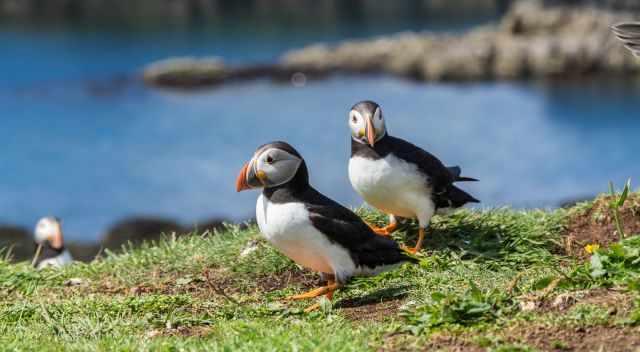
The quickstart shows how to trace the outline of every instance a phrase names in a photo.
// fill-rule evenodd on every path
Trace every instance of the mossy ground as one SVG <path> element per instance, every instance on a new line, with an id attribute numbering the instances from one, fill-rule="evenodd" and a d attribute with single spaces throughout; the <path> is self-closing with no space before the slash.
<path id="1" fill-rule="evenodd" d="M 444 350 L 475 351 L 582 350 L 631 351 L 640 348 L 640 312 L 636 282 L 639 272 L 632 264 L 636 242 L 624 244 L 626 258 L 601 253 L 604 275 L 594 275 L 590 262 L 583 257 L 567 254 L 565 237 L 576 217 L 591 214 L 598 201 L 572 208 L 549 211 L 463 210 L 450 216 L 434 218 L 420 265 L 406 265 L 376 277 L 356 279 L 336 294 L 332 305 L 324 300 L 320 311 L 306 314 L 301 309 L 314 302 L 284 302 L 281 298 L 319 285 L 318 277 L 299 268 L 263 241 L 255 225 L 242 229 L 234 225 L 219 233 L 172 237 L 118 254 L 107 253 L 90 264 L 79 263 L 60 270 L 35 271 L 26 263 L 16 265 L 0 261 L 0 350 L 180 350 L 269 351 Z M 393 237 L 414 244 L 415 224 L 409 223 Z M 382 215 L 360 208 L 359 213 L 370 221 L 382 221 Z"/>

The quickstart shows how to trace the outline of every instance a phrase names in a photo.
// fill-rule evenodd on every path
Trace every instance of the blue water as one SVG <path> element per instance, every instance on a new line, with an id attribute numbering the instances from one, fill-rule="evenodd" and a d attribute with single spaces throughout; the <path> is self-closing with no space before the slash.
<path id="1" fill-rule="evenodd" d="M 465 175 L 482 179 L 479 183 L 464 186 L 483 202 L 481 206 L 552 207 L 569 198 L 588 196 L 606 190 L 609 179 L 619 183 L 640 173 L 640 120 L 638 116 L 640 85 L 613 81 L 571 84 L 515 83 L 434 84 L 413 82 L 387 77 L 335 77 L 298 87 L 264 81 L 231 84 L 224 87 L 187 93 L 148 89 L 130 77 L 149 61 L 173 55 L 217 54 L 232 62 L 271 61 L 290 48 L 318 40 L 335 41 L 348 35 L 362 37 L 401 29 L 372 27 L 367 30 L 253 35 L 208 32 L 127 33 L 110 30 L 80 31 L 67 28 L 33 31 L 11 27 L 0 30 L 0 39 L 7 50 L 0 55 L 0 142 L 0 222 L 32 226 L 41 215 L 54 214 L 63 218 L 67 239 L 93 241 L 117 220 L 130 215 L 157 215 L 175 218 L 187 224 L 218 216 L 239 220 L 253 216 L 256 192 L 235 193 L 234 182 L 238 171 L 259 144 L 278 139 L 287 140 L 298 148 L 310 165 L 312 184 L 336 200 L 354 206 L 362 204 L 346 178 L 349 153 L 348 108 L 359 99 L 374 99 L 382 105 L 390 133 L 407 139 L 437 154 L 445 163 L 462 165 Z"/>

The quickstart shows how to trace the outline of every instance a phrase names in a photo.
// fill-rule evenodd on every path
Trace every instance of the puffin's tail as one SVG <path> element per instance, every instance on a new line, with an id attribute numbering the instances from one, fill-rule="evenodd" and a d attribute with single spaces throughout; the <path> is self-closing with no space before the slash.
<path id="1" fill-rule="evenodd" d="M 446 214 L 453 209 L 461 207 L 468 203 L 479 203 L 480 201 L 461 189 L 453 185 L 450 185 L 447 190 L 442 193 L 438 194 L 435 199 L 436 203 L 436 207 L 439 214 Z"/>
<path id="2" fill-rule="evenodd" d="M 450 173 L 454 178 L 454 182 L 463 182 L 468 181 L 475 182 L 479 181 L 478 179 L 467 177 L 461 176 L 461 168 L 458 166 L 453 166 L 451 167 L 447 167 L 447 168 Z"/>
<path id="3" fill-rule="evenodd" d="M 457 187 L 452 185 L 446 195 L 451 204 L 455 208 L 460 207 L 468 203 L 480 203 L 480 201 L 468 193 Z"/>

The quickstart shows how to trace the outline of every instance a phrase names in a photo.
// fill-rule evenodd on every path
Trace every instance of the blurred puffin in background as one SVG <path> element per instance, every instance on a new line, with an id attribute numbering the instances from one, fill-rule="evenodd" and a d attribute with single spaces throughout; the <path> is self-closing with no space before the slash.
<path id="1" fill-rule="evenodd" d="M 402 139 L 390 136 L 386 129 L 384 117 L 380 106 L 372 101 L 363 101 L 354 105 L 349 112 L 349 124 L 351 131 L 351 156 L 348 169 L 350 182 L 355 190 L 370 205 L 389 215 L 389 224 L 382 228 L 370 225 L 378 235 L 389 236 L 397 227 L 397 217 L 418 219 L 419 225 L 419 236 L 415 247 L 408 250 L 415 254 L 421 249 L 425 231 L 433 215 L 437 213 L 445 213 L 449 210 L 461 207 L 465 204 L 479 202 L 477 199 L 455 186 L 454 182 L 478 180 L 462 176 L 460 167 L 445 167 L 438 158 L 424 150 Z"/>
<path id="2" fill-rule="evenodd" d="M 331 300 L 334 291 L 343 286 L 352 276 L 373 275 L 397 266 L 405 262 L 416 262 L 395 241 L 377 235 L 353 212 L 315 190 L 309 183 L 309 176 L 305 161 L 293 147 L 284 142 L 273 142 L 259 147 L 249 162 L 244 165 L 236 181 L 237 192 L 254 188 L 262 188 L 262 192 L 257 201 L 256 208 L 256 218 L 260 231 L 270 243 L 285 255 L 303 267 L 321 273 L 327 280 L 327 285 L 303 294 L 296 295 L 286 298 L 294 300 L 312 298 L 324 295 Z M 306 310 L 310 311 L 320 307 L 316 303 Z"/>
<path id="3" fill-rule="evenodd" d="M 629 22 L 627 23 L 622 23 L 612 26 L 611 28 L 615 35 L 624 43 L 625 47 L 631 51 L 635 56 L 640 58 L 640 22 Z"/>
<path id="4" fill-rule="evenodd" d="M 62 230 L 61 226 L 61 222 L 58 218 L 49 216 L 40 219 L 36 225 L 34 235 L 37 247 L 36 252 L 35 265 L 37 269 L 41 269 L 48 267 L 58 268 L 72 263 L 73 259 L 69 251 L 64 247 Z"/>

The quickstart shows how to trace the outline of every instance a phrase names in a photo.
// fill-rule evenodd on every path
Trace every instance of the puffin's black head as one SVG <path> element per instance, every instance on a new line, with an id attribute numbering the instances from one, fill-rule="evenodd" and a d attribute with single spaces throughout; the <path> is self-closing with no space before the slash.
<path id="1" fill-rule="evenodd" d="M 63 236 L 61 226 L 61 221 L 55 217 L 50 216 L 40 219 L 36 225 L 34 233 L 35 237 L 35 243 L 43 245 L 49 243 L 53 249 L 59 249 L 63 247 Z"/>
<path id="2" fill-rule="evenodd" d="M 236 188 L 238 192 L 253 188 L 273 188 L 291 182 L 297 175 L 301 182 L 308 182 L 308 177 L 306 167 L 303 159 L 299 153 L 290 145 L 286 142 L 276 141 L 259 147 L 250 161 L 244 165 L 236 181 Z"/>
<path id="3" fill-rule="evenodd" d="M 372 146 L 378 141 L 386 135 L 386 129 L 382 112 L 380 106 L 376 103 L 372 101 L 361 101 L 352 107 L 349 114 L 349 121 L 352 137 L 355 141 Z"/>

